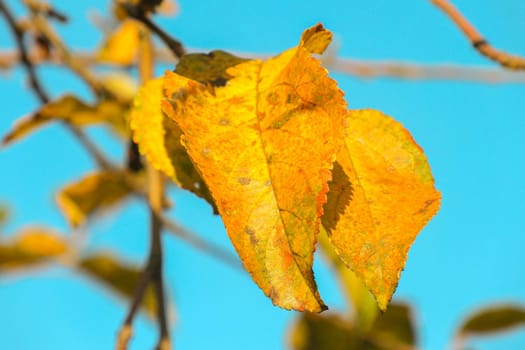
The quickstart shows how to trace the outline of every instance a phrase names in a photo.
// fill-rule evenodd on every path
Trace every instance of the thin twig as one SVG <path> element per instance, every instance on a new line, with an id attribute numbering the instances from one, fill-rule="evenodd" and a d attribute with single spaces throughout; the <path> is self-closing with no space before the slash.
<path id="1" fill-rule="evenodd" d="M 27 49 L 24 43 L 24 31 L 18 26 L 12 13 L 5 4 L 3 0 L 0 0 L 0 10 L 6 19 L 15 39 L 21 61 L 28 74 L 30 82 L 30 86 L 37 96 L 42 104 L 46 104 L 51 100 L 37 77 L 35 68 L 32 61 L 29 57 Z M 111 167 L 111 164 L 82 130 L 71 124 L 64 122 L 63 124 L 77 139 L 94 159 L 99 166 L 106 169 Z"/>
<path id="2" fill-rule="evenodd" d="M 162 350 L 167 350 L 171 349 L 169 332 L 166 310 L 164 290 L 163 265 L 163 247 L 161 237 L 163 226 L 160 216 L 164 210 L 165 192 L 165 183 L 163 174 L 148 164 L 147 168 L 148 174 L 148 201 L 150 209 L 151 223 L 151 232 L 152 248 L 150 257 L 154 261 L 153 268 L 152 282 L 155 292 L 157 307 L 157 317 L 159 328 L 159 340 L 157 345 L 157 349 Z M 139 46 L 139 58 L 138 67 L 140 79 L 142 84 L 153 78 L 154 70 L 154 62 L 153 45 L 150 34 L 148 29 L 144 28 L 140 31 Z"/>
<path id="3" fill-rule="evenodd" d="M 384 78 L 400 79 L 411 81 L 458 81 L 495 84 L 514 83 L 521 84 L 525 83 L 525 73 L 507 70 L 497 67 L 471 66 L 448 63 L 422 64 L 415 62 L 408 62 L 388 60 L 370 60 L 343 58 L 336 58 L 325 59 L 324 65 L 333 72 L 365 79 Z M 85 66 L 116 67 L 117 65 L 98 61 L 94 53 L 83 51 L 74 51 L 73 55 Z M 14 51 L 0 51 L 0 69 L 10 69 L 20 63 L 20 56 Z M 29 58 L 33 65 L 50 64 L 63 64 L 62 60 L 57 56 L 44 57 L 36 52 L 29 52 Z M 155 51 L 155 61 L 162 64 L 175 65 L 176 61 L 171 53 L 164 49 Z M 270 56 L 254 53 L 232 52 L 240 57 L 257 58 L 265 58 Z M 192 49 L 188 52 L 204 52 L 210 50 L 204 49 Z"/>
<path id="4" fill-rule="evenodd" d="M 3 14 L 6 19 L 15 39 L 20 55 L 20 59 L 26 70 L 28 74 L 31 88 L 33 89 L 41 101 L 45 104 L 50 100 L 47 94 L 44 90 L 37 77 L 35 69 L 29 57 L 26 47 L 24 43 L 24 32 L 18 26 L 14 17 L 5 4 L 3 0 L 0 0 L 0 10 Z"/>
<path id="5" fill-rule="evenodd" d="M 488 42 L 468 20 L 460 13 L 458 9 L 451 4 L 448 0 L 431 0 L 433 4 L 439 8 L 461 29 L 465 36 L 469 39 L 476 50 L 486 57 L 509 69 L 518 70 L 525 70 L 525 58 L 518 56 L 509 54 L 503 51 L 493 48 Z"/>
<path id="6" fill-rule="evenodd" d="M 130 17 L 142 22 L 145 26 L 159 37 L 176 57 L 180 59 L 185 53 L 185 50 L 181 42 L 177 40 L 168 34 L 163 30 L 148 17 L 142 10 L 140 6 L 135 5 L 128 3 L 120 4 L 126 11 Z"/>
<path id="7" fill-rule="evenodd" d="M 67 67 L 84 81 L 91 89 L 96 96 L 107 96 L 109 93 L 83 64 L 82 62 L 78 60 L 72 55 L 67 47 L 43 17 L 37 15 L 32 17 L 32 23 L 36 28 L 36 30 L 49 40 L 53 48 L 57 49 L 66 67 Z"/>
<path id="8" fill-rule="evenodd" d="M 163 221 L 161 217 L 163 209 L 164 199 L 164 176 L 149 164 L 147 165 L 148 176 L 148 189 L 147 198 L 150 211 L 151 225 L 150 234 L 151 240 L 149 256 L 147 263 L 143 271 L 140 282 L 136 288 L 135 294 L 127 314 L 126 318 L 117 338 L 117 349 L 126 349 L 126 347 L 132 332 L 132 323 L 139 306 L 143 299 L 146 288 L 151 283 L 154 289 L 157 306 L 157 317 L 159 328 L 159 338 L 156 349 L 163 350 L 167 350 L 171 349 L 169 333 L 169 327 L 167 319 L 164 288 L 163 267 L 163 250 L 162 239 Z M 140 38 L 138 69 L 141 82 L 144 83 L 153 77 L 153 56 L 151 39 L 148 31 L 145 29 L 140 32 Z"/>

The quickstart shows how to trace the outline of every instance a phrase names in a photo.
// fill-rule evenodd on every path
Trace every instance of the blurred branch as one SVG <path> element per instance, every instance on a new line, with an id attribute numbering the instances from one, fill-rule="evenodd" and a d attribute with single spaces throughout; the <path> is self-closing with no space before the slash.
<path id="1" fill-rule="evenodd" d="M 24 67 L 28 75 L 30 84 L 31 87 L 43 104 L 45 104 L 50 100 L 47 94 L 37 78 L 33 62 L 29 57 L 28 52 L 24 43 L 24 31 L 20 28 L 11 12 L 4 3 L 4 1 L 0 0 L 0 10 L 4 16 L 14 36 L 18 50 L 20 61 Z"/>
<path id="2" fill-rule="evenodd" d="M 167 350 L 171 349 L 171 345 L 167 317 L 164 288 L 163 267 L 163 255 L 162 232 L 164 226 L 161 216 L 164 209 L 165 195 L 165 186 L 163 174 L 158 171 L 149 164 L 147 165 L 148 177 L 148 194 L 147 198 L 150 211 L 151 229 L 151 239 L 149 257 L 127 315 L 124 323 L 119 332 L 117 343 L 117 349 L 126 349 L 127 345 L 132 334 L 132 323 L 135 315 L 144 297 L 145 291 L 149 283 L 152 283 L 155 293 L 155 299 L 157 303 L 157 318 L 159 330 L 159 338 L 156 349 L 161 350 Z M 138 69 L 141 82 L 143 84 L 153 77 L 154 60 L 153 59 L 153 46 L 151 41 L 151 37 L 148 30 L 145 28 L 140 32 L 139 39 L 139 52 Z"/>
<path id="3" fill-rule="evenodd" d="M 18 50 L 18 55 L 29 77 L 30 85 L 42 104 L 47 104 L 50 100 L 49 96 L 44 89 L 37 76 L 33 61 L 30 58 L 26 47 L 24 41 L 25 32 L 20 28 L 11 12 L 5 4 L 3 0 L 0 0 L 0 11 L 4 16 L 13 34 Z M 63 123 L 66 127 L 77 139 L 91 155 L 95 160 L 98 165 L 102 168 L 108 168 L 112 165 L 98 149 L 95 144 L 91 142 L 87 136 L 82 130 L 71 124 L 65 122 Z"/>
<path id="4" fill-rule="evenodd" d="M 147 13 L 143 9 L 140 2 L 136 5 L 131 4 L 126 2 L 120 4 L 126 11 L 129 16 L 142 23 L 150 30 L 158 36 L 176 57 L 180 59 L 185 53 L 185 50 L 181 42 L 177 40 L 168 34 L 163 30 L 149 18 Z"/>
<path id="5" fill-rule="evenodd" d="M 457 81 L 487 83 L 525 83 L 525 73 L 510 71 L 503 69 L 478 66 L 471 66 L 447 63 L 441 64 L 422 64 L 415 62 L 389 61 L 377 61 L 329 57 L 323 64 L 333 72 L 364 79 L 383 78 L 389 78 L 406 80 L 425 81 L 437 80 L 444 81 Z M 21 57 L 14 51 L 2 50 L 0 54 L 0 69 L 10 69 L 21 63 Z M 85 66 L 105 66 L 105 64 L 98 62 L 94 53 L 83 51 L 74 51 L 73 55 Z M 28 58 L 33 65 L 42 64 L 50 64 L 59 65 L 63 63 L 60 57 L 52 56 L 48 58 L 44 57 L 37 52 L 30 52 Z M 177 61 L 169 50 L 156 50 L 155 55 L 156 61 L 161 64 L 175 65 Z M 240 57 L 262 58 L 270 56 L 238 52 L 233 52 Z M 203 51 L 207 50 L 190 50 L 190 52 Z"/>
<path id="6" fill-rule="evenodd" d="M 86 67 L 83 61 L 79 60 L 76 55 L 72 54 L 64 43 L 44 18 L 37 14 L 32 17 L 31 24 L 34 26 L 36 31 L 44 36 L 48 40 L 52 47 L 58 51 L 61 58 L 62 63 L 83 80 L 85 81 L 87 85 L 91 88 L 94 94 L 99 97 L 108 95 L 108 93 L 91 72 Z"/>
<path id="7" fill-rule="evenodd" d="M 509 54 L 503 51 L 493 48 L 488 42 L 468 20 L 460 13 L 458 9 L 451 4 L 448 0 L 431 0 L 433 4 L 442 10 L 459 28 L 470 41 L 476 50 L 486 57 L 509 69 L 518 70 L 525 70 L 525 58 L 518 56 Z"/>

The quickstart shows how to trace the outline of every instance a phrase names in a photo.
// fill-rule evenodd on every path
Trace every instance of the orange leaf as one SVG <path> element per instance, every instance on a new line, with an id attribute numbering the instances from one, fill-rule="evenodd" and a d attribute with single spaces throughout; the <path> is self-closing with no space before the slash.
<path id="1" fill-rule="evenodd" d="M 396 287 L 410 247 L 419 232 L 439 209 L 440 194 L 434 187 L 434 181 L 424 153 L 401 124 L 375 110 L 351 111 L 345 145 L 338 154 L 322 222 L 328 233 L 330 240 L 340 257 L 357 275 L 365 284 L 375 297 L 381 310 L 385 309 Z"/>
<path id="2" fill-rule="evenodd" d="M 334 157 L 341 146 L 347 118 L 346 104 L 341 91 L 309 51 L 311 47 L 318 49 L 326 45 L 330 35 L 310 35 L 306 41 L 304 35 L 301 45 L 265 62 L 254 60 L 238 64 L 227 69 L 228 80 L 215 85 L 196 81 L 171 72 L 165 73 L 163 111 L 177 123 L 183 132 L 182 141 L 211 191 L 230 237 L 245 266 L 255 281 L 276 305 L 288 309 L 315 311 L 322 311 L 325 307 L 318 293 L 312 270 L 314 249 Z M 319 25 L 314 30 L 319 33 L 327 31 Z"/>

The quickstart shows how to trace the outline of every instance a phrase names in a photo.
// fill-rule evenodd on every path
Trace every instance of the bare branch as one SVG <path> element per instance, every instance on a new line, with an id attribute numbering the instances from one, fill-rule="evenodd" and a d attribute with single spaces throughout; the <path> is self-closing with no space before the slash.
<path id="1" fill-rule="evenodd" d="M 0 10 L 6 19 L 15 39 L 20 57 L 21 62 L 24 66 L 28 74 L 31 88 L 33 89 L 43 104 L 50 101 L 49 95 L 45 92 L 36 75 L 36 72 L 32 62 L 29 57 L 26 47 L 24 43 L 24 33 L 17 24 L 14 17 L 5 4 L 3 0 L 0 0 Z"/>
<path id="2" fill-rule="evenodd" d="M 376 60 L 364 60 L 344 58 L 329 58 L 323 64 L 333 72 L 364 79 L 370 79 L 387 78 L 420 81 L 458 81 L 497 84 L 516 83 L 525 84 L 525 73 L 490 67 L 460 65 L 451 63 L 435 64 L 422 64 L 415 62 L 411 62 Z M 0 69 L 9 69 L 20 63 L 20 56 L 15 51 L 0 51 Z M 73 55 L 85 66 L 103 66 L 108 65 L 97 61 L 95 54 L 84 51 L 74 51 Z M 43 57 L 36 52 L 29 52 L 29 59 L 34 64 L 54 64 L 59 65 L 63 63 L 59 57 L 53 57 L 47 58 Z M 168 50 L 156 50 L 155 55 L 156 62 L 163 64 L 175 65 L 176 61 Z M 250 53 L 234 52 L 238 56 L 244 57 L 263 58 L 268 56 Z M 190 50 L 190 52 L 205 51 L 207 50 Z"/>
<path id="3" fill-rule="evenodd" d="M 509 54 L 503 51 L 493 48 L 488 42 L 468 20 L 460 13 L 458 9 L 451 4 L 448 0 L 431 0 L 433 4 L 442 10 L 459 28 L 471 42 L 473 47 L 483 55 L 488 58 L 498 63 L 506 68 L 514 70 L 525 70 L 525 58 L 518 56 Z"/>
<path id="4" fill-rule="evenodd" d="M 14 17 L 9 9 L 8 9 L 3 0 L 0 0 L 0 10 L 6 19 L 10 28 L 13 33 L 18 49 L 20 59 L 27 72 L 30 81 L 30 85 L 32 89 L 38 97 L 42 104 L 48 103 L 51 99 L 44 89 L 37 76 L 33 61 L 29 57 L 27 49 L 24 42 L 24 38 L 25 32 L 18 26 Z M 91 155 L 99 166 L 102 168 L 110 168 L 111 164 L 105 157 L 103 154 L 81 129 L 66 122 L 62 123 L 77 139 Z"/>
<path id="5" fill-rule="evenodd" d="M 142 23 L 150 30 L 157 35 L 177 58 L 181 58 L 185 54 L 185 50 L 181 42 L 177 40 L 168 34 L 152 21 L 148 16 L 143 10 L 141 6 L 128 3 L 122 3 L 121 5 L 126 11 L 130 17 L 135 19 Z"/>

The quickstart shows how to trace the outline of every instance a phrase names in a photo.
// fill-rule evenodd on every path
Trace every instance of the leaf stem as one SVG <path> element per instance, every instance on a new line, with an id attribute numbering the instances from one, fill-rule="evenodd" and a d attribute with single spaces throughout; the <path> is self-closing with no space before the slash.
<path id="1" fill-rule="evenodd" d="M 443 11 L 458 27 L 471 42 L 474 48 L 480 53 L 486 57 L 498 63 L 506 68 L 514 70 L 525 70 L 525 58 L 518 56 L 509 54 L 503 51 L 494 48 L 489 43 L 473 25 L 460 13 L 458 9 L 447 0 L 431 0 L 432 3 Z"/>

